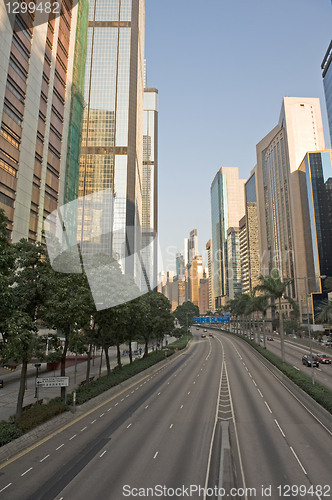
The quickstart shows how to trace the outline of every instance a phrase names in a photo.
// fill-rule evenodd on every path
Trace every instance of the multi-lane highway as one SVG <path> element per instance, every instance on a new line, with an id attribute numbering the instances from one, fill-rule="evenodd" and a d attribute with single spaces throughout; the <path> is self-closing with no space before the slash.
<path id="1" fill-rule="evenodd" d="M 305 354 L 310 354 L 310 350 L 308 347 L 286 340 L 285 343 L 285 362 L 295 367 L 311 377 L 311 367 L 308 367 L 302 364 L 302 356 Z M 314 372 L 315 380 L 332 391 L 332 364 L 319 364 L 318 368 L 314 367 Z M 271 342 L 267 342 L 267 346 L 268 350 L 281 357 L 280 348 L 280 340 L 277 338 Z M 313 344 L 313 355 L 322 352 L 317 344 Z M 332 351 L 329 355 L 332 356 Z"/>
<path id="2" fill-rule="evenodd" d="M 142 497 L 159 498 L 215 498 L 213 488 L 223 486 L 218 477 L 220 455 L 220 426 L 230 425 L 230 439 L 240 498 L 329 498 L 332 494 L 332 467 L 331 432 L 320 424 L 287 390 L 260 361 L 250 347 L 240 339 L 221 333 L 203 339 L 195 328 L 191 347 L 149 375 L 142 375 L 140 380 L 47 439 L 37 444 L 29 451 L 0 466 L 0 497 L 6 500 L 43 499 L 114 499 Z M 225 492 L 227 496 L 237 498 L 234 490 Z"/>

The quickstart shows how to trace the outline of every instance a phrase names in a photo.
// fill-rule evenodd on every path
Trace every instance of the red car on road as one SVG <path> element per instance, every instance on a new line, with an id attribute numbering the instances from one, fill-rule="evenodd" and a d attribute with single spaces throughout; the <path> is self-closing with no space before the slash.
<path id="1" fill-rule="evenodd" d="M 320 353 L 315 356 L 317 361 L 320 363 L 325 364 L 331 364 L 331 358 L 325 354 L 324 353 Z"/>

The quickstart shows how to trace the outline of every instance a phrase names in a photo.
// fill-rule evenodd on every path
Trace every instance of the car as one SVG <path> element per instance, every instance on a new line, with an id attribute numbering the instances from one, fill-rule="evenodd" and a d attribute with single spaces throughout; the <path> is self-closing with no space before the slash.
<path id="1" fill-rule="evenodd" d="M 318 367 L 320 365 L 314 356 L 306 355 L 305 355 L 302 357 L 302 361 L 303 365 L 310 366 Z"/>
<path id="2" fill-rule="evenodd" d="M 323 353 L 320 353 L 315 356 L 317 361 L 320 363 L 325 364 L 331 364 L 331 358 L 327 355 Z"/>
<path id="3" fill-rule="evenodd" d="M 201 334 L 201 338 L 206 338 L 206 335 L 205 334 Z"/>
<path id="4" fill-rule="evenodd" d="M 207 332 L 207 329 L 203 329 L 203 332 Z"/>
<path id="5" fill-rule="evenodd" d="M 274 338 L 271 336 L 267 336 L 267 340 L 270 341 L 274 341 Z"/>
<path id="6" fill-rule="evenodd" d="M 209 335 L 209 337 L 215 338 L 214 337 L 214 336 L 211 332 Z"/>
<path id="7" fill-rule="evenodd" d="M 196 330 L 199 330 L 198 326 L 197 328 L 196 326 Z"/>

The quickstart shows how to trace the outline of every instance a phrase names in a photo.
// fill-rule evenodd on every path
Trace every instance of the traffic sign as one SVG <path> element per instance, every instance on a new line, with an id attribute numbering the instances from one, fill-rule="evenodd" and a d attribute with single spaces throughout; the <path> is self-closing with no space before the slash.
<path id="1" fill-rule="evenodd" d="M 49 387 L 68 387 L 69 385 L 69 377 L 46 377 L 42 378 L 37 378 L 36 381 L 36 385 L 42 387 L 46 388 Z"/>

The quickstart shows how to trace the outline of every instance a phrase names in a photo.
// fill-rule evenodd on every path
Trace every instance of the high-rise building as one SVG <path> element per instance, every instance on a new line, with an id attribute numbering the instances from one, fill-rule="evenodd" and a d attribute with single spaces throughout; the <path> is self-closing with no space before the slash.
<path id="1" fill-rule="evenodd" d="M 211 210 L 212 232 L 213 262 L 212 270 L 213 272 L 213 293 L 216 309 L 227 302 L 229 295 L 228 268 L 227 243 L 227 231 L 229 227 L 238 227 L 238 222 L 245 213 L 244 198 L 244 180 L 238 179 L 238 168 L 228 167 L 222 167 L 217 173 L 211 185 Z"/>
<path id="2" fill-rule="evenodd" d="M 157 282 L 157 271 L 158 265 L 157 260 L 158 252 L 156 235 L 158 231 L 158 93 L 157 89 L 151 88 L 144 88 L 144 112 L 143 135 L 143 157 L 142 180 L 142 255 L 144 266 L 143 265 L 142 281 L 141 286 L 143 290 L 147 283 L 150 289 L 155 289 Z"/>
<path id="3" fill-rule="evenodd" d="M 80 214 L 84 224 L 79 224 L 78 229 L 82 252 L 92 253 L 99 251 L 109 254 L 118 259 L 124 271 L 134 276 L 137 284 L 141 286 L 141 232 L 139 228 L 142 224 L 143 213 L 142 200 L 143 170 L 143 112 L 144 90 L 144 49 L 145 9 L 144 0 L 124 0 L 119 1 L 94 0 L 90 1 L 87 56 L 85 78 L 85 101 L 80 168 L 79 196 L 84 198 L 83 208 Z M 98 206 L 103 204 L 102 193 L 97 208 L 95 198 L 90 195 L 104 190 L 113 193 L 113 203 L 108 213 L 101 213 Z M 109 218 L 109 235 L 102 235 L 100 228 L 104 218 Z M 149 97 L 155 98 L 153 91 Z"/>
<path id="4" fill-rule="evenodd" d="M 227 231 L 227 251 L 228 267 L 227 269 L 228 277 L 229 299 L 234 299 L 234 297 L 242 293 L 241 266 L 241 255 L 240 250 L 239 227 L 229 227 Z"/>
<path id="5" fill-rule="evenodd" d="M 239 243 L 240 251 L 241 273 L 241 285 L 242 293 L 250 293 L 249 274 L 249 253 L 247 233 L 247 229 L 246 216 L 243 216 L 239 222 Z"/>
<path id="6" fill-rule="evenodd" d="M 176 274 L 179 275 L 184 275 L 185 273 L 185 267 L 184 258 L 182 254 L 181 253 L 177 253 L 176 256 Z"/>
<path id="7" fill-rule="evenodd" d="M 331 150 L 326 151 L 312 152 L 308 152 L 299 167 L 300 187 L 300 199 L 302 212 L 304 249 L 303 254 L 303 262 L 304 266 L 303 273 L 303 277 L 316 277 L 316 280 L 310 280 L 310 290 L 317 292 L 321 291 L 319 276 L 332 276 L 332 175 Z"/>
<path id="8" fill-rule="evenodd" d="M 190 278 L 189 282 L 190 294 L 190 299 L 193 304 L 199 306 L 199 291 L 200 281 L 203 277 L 203 269 L 202 256 L 197 255 L 192 258 L 190 269 Z"/>
<path id="9" fill-rule="evenodd" d="M 256 182 L 256 166 L 245 184 L 245 198 L 246 220 L 247 245 L 248 251 L 247 260 L 248 258 L 248 268 L 249 290 L 245 289 L 252 294 L 254 289 L 259 283 L 258 278 L 261 272 L 260 267 L 259 238 L 257 197 Z"/>
<path id="10" fill-rule="evenodd" d="M 197 233 L 197 229 L 193 229 L 190 233 L 190 235 L 188 243 L 188 262 L 191 263 L 192 259 L 196 256 L 198 255 L 198 244 Z"/>
<path id="11" fill-rule="evenodd" d="M 322 72 L 323 82 L 327 112 L 329 127 L 331 142 L 332 145 L 332 68 L 331 64 L 332 60 L 332 41 L 331 41 L 328 48 L 321 65 Z"/>
<path id="12" fill-rule="evenodd" d="M 200 315 L 205 315 L 209 308 L 209 278 L 202 278 L 201 280 L 200 278 L 199 293 L 199 309 Z"/>
<path id="13" fill-rule="evenodd" d="M 84 17 L 87 4 L 85 0 L 74 6 L 72 0 L 64 0 L 61 4 L 61 14 L 57 17 L 50 15 L 46 18 L 39 12 L 29 13 L 29 8 L 25 13 L 7 14 L 4 1 L 0 5 L 0 20 L 1 24 L 0 39 L 0 115 L 1 125 L 0 148 L 0 205 L 8 218 L 8 236 L 14 243 L 23 237 L 33 242 L 42 240 L 42 233 L 45 218 L 64 203 L 66 187 L 66 166 L 69 124 L 71 119 L 71 102 L 75 40 L 75 34 L 81 41 L 81 60 L 84 60 L 84 39 L 86 35 Z M 77 26 L 78 11 L 83 21 Z"/>
<path id="14" fill-rule="evenodd" d="M 301 235 L 302 219 L 302 214 L 299 193 L 299 181 L 298 168 L 307 151 L 316 151 L 324 149 L 324 139 L 319 99 L 315 98 L 306 98 L 284 97 L 278 125 L 256 146 L 257 154 L 256 186 L 258 203 L 261 270 L 262 274 L 269 274 L 274 267 L 278 270 L 282 278 L 295 278 L 289 287 L 288 294 L 295 299 L 304 287 L 304 281 L 295 279 L 303 275 L 301 268 L 303 261 L 303 248 Z"/>
<path id="15" fill-rule="evenodd" d="M 213 258 L 212 239 L 210 239 L 206 244 L 206 248 L 208 255 L 208 274 L 209 280 L 208 284 L 209 292 L 209 298 L 208 309 L 213 312 L 214 312 L 214 308 L 213 289 L 213 272 L 212 268 L 213 264 Z"/>

